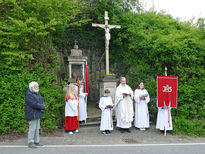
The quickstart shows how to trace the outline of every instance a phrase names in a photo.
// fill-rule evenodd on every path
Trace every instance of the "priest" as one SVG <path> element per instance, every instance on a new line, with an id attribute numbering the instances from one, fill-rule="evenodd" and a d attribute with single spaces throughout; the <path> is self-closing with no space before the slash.
<path id="1" fill-rule="evenodd" d="M 133 92 L 131 88 L 126 83 L 126 79 L 125 77 L 121 77 L 120 81 L 120 85 L 117 87 L 115 97 L 115 107 L 114 107 L 116 111 L 117 127 L 121 128 L 120 129 L 121 134 L 122 133 L 126 131 L 129 133 L 131 132 L 129 128 L 133 125 L 131 124 L 133 120 L 134 113 L 133 108 Z"/>

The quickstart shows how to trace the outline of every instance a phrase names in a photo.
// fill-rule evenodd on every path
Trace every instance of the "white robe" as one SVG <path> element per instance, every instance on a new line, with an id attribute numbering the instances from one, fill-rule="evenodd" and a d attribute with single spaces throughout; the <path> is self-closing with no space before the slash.
<path id="1" fill-rule="evenodd" d="M 157 122 L 156 127 L 157 129 L 164 130 L 164 129 L 169 130 L 173 130 L 172 122 L 171 111 L 171 107 L 169 107 L 166 109 L 164 109 L 160 107 L 161 108 L 158 108 Z"/>
<path id="2" fill-rule="evenodd" d="M 133 96 L 133 92 L 131 88 L 127 85 L 123 86 L 121 83 L 117 88 L 116 90 L 115 99 L 115 105 L 116 115 L 117 123 L 117 127 L 124 128 L 129 128 L 132 126 L 131 122 L 132 124 L 134 114 L 133 107 L 133 100 L 132 102 Z M 131 96 L 129 96 L 123 97 L 123 93 L 131 94 Z"/>
<path id="3" fill-rule="evenodd" d="M 85 100 L 86 95 L 85 94 L 83 91 L 83 87 L 81 85 L 80 89 L 79 98 L 79 121 L 81 121 L 86 120 L 87 116 L 87 104 Z M 77 97 L 78 95 L 78 88 L 79 87 L 75 86 L 75 91 Z"/>
<path id="4" fill-rule="evenodd" d="M 150 98 L 148 93 L 146 89 L 140 90 L 141 89 L 136 89 L 134 93 L 135 105 L 135 121 L 134 123 L 135 127 L 140 128 L 149 128 L 149 114 L 148 107 L 147 103 L 150 101 Z M 142 95 L 147 95 L 147 97 L 145 97 L 145 100 L 141 100 L 139 97 Z"/>
<path id="5" fill-rule="evenodd" d="M 113 130 L 113 126 L 112 113 L 112 109 L 108 108 L 110 109 L 106 109 L 106 106 L 109 105 L 113 105 L 111 97 L 108 97 L 105 96 L 101 97 L 99 104 L 99 107 L 102 111 L 101 118 L 100 131 L 111 130 Z"/>
<path id="6" fill-rule="evenodd" d="M 65 116 L 78 116 L 78 103 L 76 99 L 72 99 L 74 100 L 70 99 L 66 101 L 65 108 Z"/>

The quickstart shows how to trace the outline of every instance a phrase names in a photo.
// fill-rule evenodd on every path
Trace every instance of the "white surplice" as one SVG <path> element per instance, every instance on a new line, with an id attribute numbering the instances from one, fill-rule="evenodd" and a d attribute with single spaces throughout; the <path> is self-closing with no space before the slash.
<path id="1" fill-rule="evenodd" d="M 151 100 L 150 99 L 149 95 L 146 89 L 136 89 L 134 93 L 135 107 L 135 121 L 134 123 L 135 127 L 140 128 L 149 128 L 149 114 L 148 107 L 147 103 Z M 139 97 L 143 95 L 148 95 L 145 98 L 145 100 L 141 100 Z"/>
<path id="2" fill-rule="evenodd" d="M 78 116 L 78 103 L 76 99 L 70 99 L 65 102 L 66 103 L 65 106 L 65 116 L 69 116 L 73 117 L 74 116 Z"/>
<path id="3" fill-rule="evenodd" d="M 124 128 L 130 128 L 132 124 L 131 124 L 133 120 L 134 113 L 133 108 L 133 92 L 131 88 L 127 85 L 124 85 L 124 87 L 121 83 L 117 88 L 116 90 L 115 99 L 115 105 L 116 115 L 117 123 L 117 127 Z M 130 96 L 123 97 L 123 93 L 130 94 L 132 95 Z"/>
<path id="4" fill-rule="evenodd" d="M 166 109 L 164 109 L 160 107 L 161 108 L 158 108 L 157 122 L 156 127 L 157 129 L 164 130 L 164 129 L 169 130 L 173 130 L 172 122 L 171 111 L 171 107 L 169 107 Z"/>
<path id="5" fill-rule="evenodd" d="M 106 107 L 108 105 L 113 105 L 111 97 L 108 97 L 104 96 L 100 98 L 99 107 L 102 111 L 101 118 L 100 131 L 111 130 L 113 130 L 113 126 L 112 113 L 112 109 L 108 108 L 107 110 Z"/>
<path id="6" fill-rule="evenodd" d="M 79 92 L 80 92 L 79 95 L 79 121 L 81 121 L 86 120 L 87 116 L 87 104 L 85 100 L 86 95 L 85 94 L 83 91 L 83 86 L 81 85 Z M 75 86 L 75 91 L 77 97 L 78 95 L 78 88 L 79 87 Z"/>

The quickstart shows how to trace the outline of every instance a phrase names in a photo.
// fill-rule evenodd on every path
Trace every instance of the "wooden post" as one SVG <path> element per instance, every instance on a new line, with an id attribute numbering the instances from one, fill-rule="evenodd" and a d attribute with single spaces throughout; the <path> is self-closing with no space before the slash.
<path id="1" fill-rule="evenodd" d="M 77 96 L 78 102 L 78 133 L 80 133 L 80 129 L 79 125 L 80 127 L 79 122 L 79 97 L 80 89 L 79 78 L 77 76 L 77 85 L 78 91 L 77 95 L 79 96 Z"/>

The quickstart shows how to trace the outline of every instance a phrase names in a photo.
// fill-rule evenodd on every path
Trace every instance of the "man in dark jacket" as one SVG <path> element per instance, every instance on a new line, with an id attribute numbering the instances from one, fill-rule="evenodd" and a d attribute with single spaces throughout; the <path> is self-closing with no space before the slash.
<path id="1" fill-rule="evenodd" d="M 39 142 L 39 136 L 40 122 L 40 118 L 42 118 L 44 116 L 45 104 L 40 94 L 39 93 L 39 86 L 37 82 L 31 82 L 29 85 L 29 87 L 26 92 L 25 95 L 25 115 L 26 119 L 29 123 L 28 141 L 28 147 L 32 148 L 36 148 L 38 146 L 42 146 Z"/>

